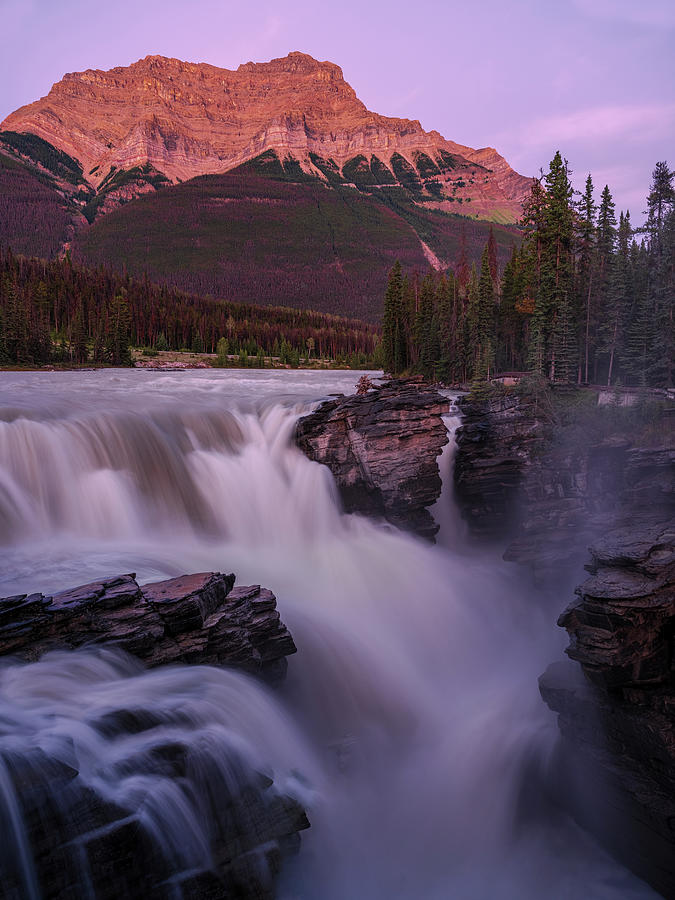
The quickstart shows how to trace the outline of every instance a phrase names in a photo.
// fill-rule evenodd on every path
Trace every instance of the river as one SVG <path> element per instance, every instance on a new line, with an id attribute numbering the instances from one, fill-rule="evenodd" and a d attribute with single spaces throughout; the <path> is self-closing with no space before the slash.
<path id="1" fill-rule="evenodd" d="M 140 582 L 196 571 L 235 571 L 239 583 L 261 583 L 277 593 L 279 610 L 299 646 L 282 689 L 271 691 L 242 674 L 185 667 L 141 674 L 113 657 L 82 651 L 0 669 L 0 747 L 40 746 L 69 758 L 96 789 L 131 809 L 148 802 L 146 794 L 111 774 L 101 760 L 112 752 L 84 727 L 96 712 L 134 696 L 135 703 L 170 712 L 178 703 L 192 707 L 192 728 L 215 729 L 240 743 L 306 806 L 313 827 L 303 834 L 302 851 L 285 869 L 280 889 L 281 900 L 534 900 L 544 897 L 625 900 L 657 896 L 611 859 L 548 799 L 549 767 L 556 736 L 555 718 L 539 699 L 537 677 L 565 646 L 555 616 L 570 598 L 567 584 L 552 604 L 529 589 L 515 566 L 502 562 L 497 551 L 472 547 L 452 506 L 452 441 L 441 459 L 445 488 L 437 509 L 442 528 L 435 548 L 385 525 L 342 514 L 331 474 L 290 446 L 296 417 L 333 392 L 352 393 L 360 372 L 210 371 L 169 372 L 102 370 L 87 372 L 0 374 L 0 596 L 70 587 L 107 575 L 136 572 Z M 157 793 L 149 814 L 174 851 L 199 865 L 207 838 L 168 794 Z M 19 812 L 0 775 L 0 813 L 9 827 L 14 864 L 23 868 L 25 896 L 38 898 Z M 459 419 L 446 418 L 451 433 Z"/>

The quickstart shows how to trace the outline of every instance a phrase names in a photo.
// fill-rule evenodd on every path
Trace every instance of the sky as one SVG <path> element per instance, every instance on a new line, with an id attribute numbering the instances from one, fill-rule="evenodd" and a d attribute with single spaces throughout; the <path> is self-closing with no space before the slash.
<path id="1" fill-rule="evenodd" d="M 436 129 L 446 138 L 474 147 L 493 146 L 523 175 L 537 175 L 559 148 L 571 166 L 573 183 L 581 189 L 590 171 L 598 193 L 607 182 L 619 209 L 630 209 L 634 222 L 641 222 L 654 163 L 665 158 L 675 169 L 675 0 L 445 0 L 341 0 L 330 4 L 316 0 L 254 0 L 117 0 L 100 4 L 85 0 L 0 0 L 0 120 L 20 106 L 41 97 L 67 72 L 127 65 L 151 53 L 235 69 L 241 62 L 270 60 L 296 49 L 338 64 L 361 100 L 375 113 L 418 119 L 426 130 Z"/>

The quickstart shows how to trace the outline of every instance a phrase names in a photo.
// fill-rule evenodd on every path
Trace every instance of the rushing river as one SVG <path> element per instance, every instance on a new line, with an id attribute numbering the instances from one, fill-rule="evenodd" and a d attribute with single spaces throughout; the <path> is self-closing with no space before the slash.
<path id="1" fill-rule="evenodd" d="M 140 582 L 196 571 L 234 571 L 239 583 L 262 583 L 277 593 L 279 609 L 298 646 L 285 684 L 275 693 L 239 673 L 183 667 L 144 673 L 102 653 L 59 654 L 29 665 L 0 668 L 0 752 L 38 746 L 75 766 L 95 791 L 131 810 L 142 808 L 173 851 L 194 866 L 208 863 L 202 822 L 165 787 L 148 802 L 148 784 L 116 774 L 120 746 L 107 745 L 87 724 L 103 711 L 123 707 L 127 698 L 170 719 L 188 709 L 192 731 L 236 744 L 306 806 L 313 828 L 304 833 L 301 854 L 286 868 L 279 893 L 286 900 L 535 900 L 545 897 L 626 900 L 656 896 L 619 866 L 547 800 L 548 767 L 556 736 L 555 719 L 538 697 L 537 677 L 562 651 L 564 637 L 553 623 L 569 596 L 564 586 L 553 607 L 524 586 L 517 568 L 468 545 L 451 501 L 452 442 L 440 460 L 445 488 L 435 512 L 443 528 L 435 548 L 386 526 L 342 514 L 331 475 L 290 445 L 296 417 L 333 392 L 353 392 L 358 372 L 176 372 L 108 371 L 73 373 L 0 373 L 0 596 L 38 590 L 50 592 L 112 574 L 136 572 Z M 28 898 L 38 898 L 21 818 L 0 766 L 0 817 Z"/>

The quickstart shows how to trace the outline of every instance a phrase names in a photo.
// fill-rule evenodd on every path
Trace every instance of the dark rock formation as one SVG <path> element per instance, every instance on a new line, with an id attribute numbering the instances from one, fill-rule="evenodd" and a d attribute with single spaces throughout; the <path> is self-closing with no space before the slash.
<path id="1" fill-rule="evenodd" d="M 556 425 L 550 398 L 536 401 L 509 390 L 481 398 L 463 397 L 460 403 L 464 419 L 456 434 L 455 487 L 462 514 L 474 535 L 508 540 L 505 559 L 531 566 L 542 581 L 573 562 L 582 565 L 588 545 L 604 531 L 617 526 L 626 516 L 632 521 L 652 522 L 655 509 L 663 509 L 673 491 L 675 447 L 635 448 L 627 437 L 608 437 L 594 442 L 573 425 Z"/>
<path id="2" fill-rule="evenodd" d="M 450 406 L 448 400 L 431 387 L 412 381 L 391 381 L 365 394 L 338 398 L 324 403 L 314 412 L 298 421 L 296 436 L 297 445 L 311 459 L 328 466 L 334 474 L 346 511 L 384 518 L 396 526 L 432 539 L 438 528 L 427 508 L 439 498 L 441 487 L 437 458 L 448 439 L 446 426 L 441 419 Z"/>
<path id="3" fill-rule="evenodd" d="M 643 526 L 636 524 L 609 533 L 592 548 L 591 576 L 577 590 L 578 599 L 561 615 L 558 623 L 569 631 L 571 642 L 567 654 L 582 665 L 583 675 L 576 665 L 556 663 L 540 678 L 540 689 L 545 702 L 558 713 L 562 740 L 560 757 L 565 783 L 573 785 L 572 800 L 576 816 L 589 827 L 619 856 L 666 897 L 675 897 L 675 694 L 675 527 L 671 521 Z"/>
<path id="4" fill-rule="evenodd" d="M 26 660 L 35 660 L 48 651 L 104 643 L 124 650 L 151 666 L 179 662 L 233 666 L 273 681 L 283 678 L 287 667 L 286 656 L 296 651 L 291 635 L 280 620 L 275 597 L 269 590 L 255 586 L 233 588 L 235 576 L 201 572 L 139 587 L 133 574 L 106 579 L 49 596 L 41 594 L 23 595 L 0 599 L 0 655 L 11 654 Z"/>
<path id="5" fill-rule="evenodd" d="M 41 897 L 59 900 L 85 896 L 94 900 L 172 900 L 177 897 L 217 900 L 272 900 L 283 859 L 299 850 L 300 831 L 309 827 L 304 811 L 294 799 L 276 791 L 270 778 L 253 770 L 233 747 L 223 746 L 217 761 L 200 752 L 187 729 L 183 740 L 166 738 L 166 722 L 122 714 L 100 721 L 99 728 L 108 741 L 118 740 L 120 747 L 135 734 L 145 741 L 139 760 L 119 755 L 121 777 L 138 778 L 160 790 L 168 779 L 184 785 L 187 806 L 197 794 L 198 815 L 208 824 L 210 865 L 195 869 L 166 853 L 162 845 L 163 837 L 146 817 L 105 799 L 83 780 L 76 769 L 36 747 L 15 752 L 0 747 L 0 820 L 4 837 L 0 850 L 0 895 L 5 898 Z M 14 842 L 25 838 L 22 854 Z M 38 891 L 31 895 L 27 889 L 31 882 Z M 184 835 L 189 844 L 196 835 Z M 195 784 L 195 771 L 203 778 Z"/>
<path id="6" fill-rule="evenodd" d="M 456 494 L 472 533 L 508 542 L 504 557 L 529 567 L 544 592 L 558 596 L 570 574 L 582 569 L 591 543 L 590 576 L 577 591 L 577 599 L 558 620 L 570 632 L 569 662 L 552 664 L 540 680 L 541 695 L 559 715 L 561 739 L 557 756 L 556 778 L 562 803 L 620 859 L 667 897 L 675 897 L 675 696 L 675 533 L 673 529 L 675 456 L 671 419 L 664 413 L 654 447 L 634 447 L 629 434 L 601 436 L 609 430 L 595 425 L 593 407 L 577 408 L 581 395 L 560 396 L 547 390 L 529 398 L 518 391 L 490 391 L 481 396 L 469 395 L 460 402 L 465 418 L 457 433 Z"/>
<path id="7" fill-rule="evenodd" d="M 283 859 L 299 849 L 299 832 L 310 825 L 298 801 L 278 791 L 270 778 L 254 769 L 242 754 L 241 745 L 195 712 L 183 700 L 153 708 L 118 690 L 111 692 L 104 712 L 77 722 L 77 741 L 102 740 L 112 749 L 95 778 L 77 768 L 79 758 L 65 724 L 46 745 L 30 739 L 28 717 L 21 737 L 13 734 L 10 718 L 0 730 L 0 832 L 8 838 L 0 843 L 0 896 L 11 898 L 38 896 L 60 900 L 77 896 L 147 900 L 190 898 L 272 900 Z M 279 618 L 273 593 L 258 586 L 233 588 L 234 576 L 203 572 L 140 587 L 132 574 L 106 579 L 53 595 L 21 595 L 0 600 L 0 652 L 31 663 L 48 651 L 104 645 L 125 650 L 151 667 L 176 662 L 228 665 L 275 681 L 284 676 L 287 655 L 296 651 L 292 638 Z M 207 838 L 200 866 L 166 847 L 166 832 L 190 808 Z M 179 808 L 162 799 L 170 784 L 182 797 Z M 157 791 L 155 807 L 142 796 Z M 178 837 L 193 846 L 195 833 Z M 118 789 L 125 784 L 138 784 L 134 790 Z"/>
<path id="8" fill-rule="evenodd" d="M 455 435 L 458 448 L 456 455 L 454 472 L 456 497 L 461 507 L 462 513 L 474 535 L 501 536 L 515 521 L 522 501 L 519 495 L 526 472 L 534 455 L 534 449 L 540 441 L 543 422 L 535 407 L 525 403 L 513 392 L 504 392 L 484 401 L 467 396 L 460 399 L 463 420 Z"/>

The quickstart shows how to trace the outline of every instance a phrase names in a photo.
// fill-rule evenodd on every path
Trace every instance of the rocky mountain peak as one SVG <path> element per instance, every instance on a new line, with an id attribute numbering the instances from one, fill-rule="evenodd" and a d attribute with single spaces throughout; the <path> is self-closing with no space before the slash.
<path id="1" fill-rule="evenodd" d="M 84 177 L 95 190 L 120 171 L 148 166 L 173 182 L 201 175 L 224 173 L 271 151 L 282 161 L 291 157 L 297 169 L 318 179 L 331 181 L 330 173 L 338 171 L 343 182 L 359 187 L 367 167 L 369 185 L 398 184 L 425 194 L 425 201 L 458 213 L 463 202 L 474 204 L 465 213 L 514 222 L 531 182 L 514 172 L 497 152 L 489 148 L 477 151 L 445 139 L 437 131 L 425 132 L 418 121 L 383 116 L 368 110 L 345 79 L 340 66 L 297 51 L 264 63 L 247 62 L 232 70 L 152 54 L 126 67 L 70 73 L 54 85 L 47 96 L 12 113 L 0 126 L 2 130 L 36 135 L 81 163 Z"/>

